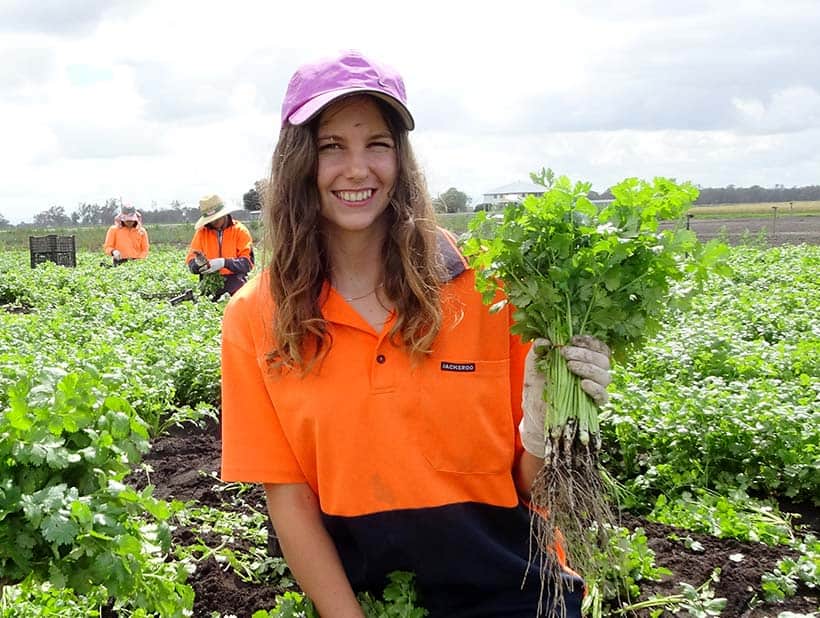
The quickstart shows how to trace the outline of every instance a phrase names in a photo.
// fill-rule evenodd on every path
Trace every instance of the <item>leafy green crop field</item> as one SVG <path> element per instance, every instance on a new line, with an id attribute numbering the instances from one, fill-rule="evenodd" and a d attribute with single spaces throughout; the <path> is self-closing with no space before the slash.
<path id="1" fill-rule="evenodd" d="M 264 516 L 237 519 L 237 513 L 205 511 L 198 503 L 156 500 L 150 488 L 134 490 L 126 482 L 154 442 L 174 427 L 193 427 L 215 422 L 220 387 L 219 342 L 223 303 L 185 302 L 172 306 L 167 299 L 190 288 L 196 294 L 198 280 L 184 269 L 182 249 L 155 249 L 144 262 L 104 268 L 98 252 L 80 251 L 77 269 L 47 263 L 29 270 L 27 250 L 5 250 L 0 257 L 0 618 L 39 616 L 189 616 L 195 598 L 191 584 L 206 555 L 219 557 L 221 567 L 257 584 L 296 592 L 285 563 L 264 557 Z M 820 247 L 800 245 L 769 248 L 742 246 L 731 248 L 732 277 L 710 279 L 706 291 L 686 310 L 668 311 L 661 333 L 617 368 L 611 403 L 603 415 L 604 465 L 617 485 L 622 508 L 639 517 L 714 537 L 761 542 L 783 550 L 783 560 L 754 587 L 756 603 L 775 603 L 799 594 L 816 595 L 820 579 L 820 544 L 800 520 L 786 513 L 784 505 L 818 506 L 820 480 Z M 720 615 L 720 582 L 710 581 L 653 599 L 640 596 L 652 584 L 668 579 L 640 532 L 623 531 L 617 537 L 624 563 L 611 566 L 611 580 L 591 583 L 590 615 L 637 612 L 639 598 L 645 615 Z M 226 551 L 224 538 L 246 529 L 247 539 Z M 170 530 L 184 526 L 192 531 L 187 542 L 171 541 Z M 223 541 L 208 548 L 203 540 L 224 529 Z M 266 606 L 269 616 L 293 616 Z M 216 618 L 229 612 L 196 613 Z"/>
<path id="2" fill-rule="evenodd" d="M 646 508 L 659 498 L 697 489 L 725 494 L 743 492 L 753 496 L 786 498 L 798 501 L 820 500 L 820 295 L 820 251 L 815 247 L 793 246 L 766 250 L 746 247 L 733 248 L 733 275 L 725 279 L 713 278 L 707 291 L 688 311 L 668 314 L 665 329 L 649 345 L 633 354 L 628 364 L 618 369 L 605 442 L 612 445 L 608 467 L 627 483 L 635 504 Z"/>

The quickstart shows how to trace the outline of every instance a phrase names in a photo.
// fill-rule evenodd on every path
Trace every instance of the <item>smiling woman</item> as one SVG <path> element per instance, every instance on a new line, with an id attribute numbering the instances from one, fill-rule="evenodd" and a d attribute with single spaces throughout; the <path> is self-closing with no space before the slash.
<path id="1" fill-rule="evenodd" d="M 449 233 L 435 227 L 433 209 L 408 138 L 414 122 L 407 106 L 403 80 L 395 71 L 352 51 L 325 61 L 302 66 L 291 79 L 282 109 L 282 126 L 264 199 L 269 260 L 263 272 L 239 291 L 226 308 L 223 323 L 223 422 L 222 479 L 263 483 L 270 516 L 288 566 L 321 615 L 363 618 L 356 594 L 381 590 L 398 571 L 413 571 L 421 603 L 432 617 L 533 617 L 541 606 L 552 616 L 559 598 L 568 617 L 579 616 L 582 581 L 568 570 L 557 584 L 542 588 L 538 565 L 529 564 L 530 517 L 525 502 L 538 459 L 523 450 L 518 433 L 528 345 L 510 333 L 511 308 L 491 313 L 475 289 L 475 279 Z"/>

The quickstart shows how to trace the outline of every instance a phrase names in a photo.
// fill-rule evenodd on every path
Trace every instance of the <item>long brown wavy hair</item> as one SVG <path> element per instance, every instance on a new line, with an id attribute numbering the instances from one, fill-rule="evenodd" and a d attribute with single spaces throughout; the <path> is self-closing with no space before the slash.
<path id="1" fill-rule="evenodd" d="M 327 324 L 320 311 L 323 284 L 330 277 L 330 265 L 324 236 L 321 231 L 320 198 L 317 186 L 318 158 L 317 137 L 319 120 L 319 116 L 306 125 L 298 126 L 287 124 L 282 127 L 273 157 L 270 180 L 264 195 L 265 240 L 270 258 L 268 265 L 271 296 L 274 300 L 273 333 L 276 348 L 267 356 L 272 368 L 300 370 L 304 375 L 326 355 L 332 343 Z M 438 257 L 434 214 L 423 176 L 417 164 L 403 122 L 391 106 L 374 97 L 395 142 L 398 170 L 389 205 L 382 216 L 388 217 L 388 233 L 381 251 L 385 268 L 384 292 L 396 307 L 397 319 L 388 336 L 394 345 L 403 345 L 414 359 L 418 360 L 429 353 L 442 324 L 440 293 L 443 267 Z"/>

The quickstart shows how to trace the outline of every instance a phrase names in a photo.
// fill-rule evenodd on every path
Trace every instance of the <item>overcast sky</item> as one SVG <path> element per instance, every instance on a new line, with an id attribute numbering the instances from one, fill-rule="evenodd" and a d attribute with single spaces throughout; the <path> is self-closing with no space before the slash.
<path id="1" fill-rule="evenodd" d="M 278 131 L 280 106 L 288 79 L 298 65 L 353 47 L 400 70 L 417 127 L 411 138 L 433 194 L 454 186 L 476 199 L 497 186 L 528 179 L 529 172 L 545 166 L 592 184 L 598 192 L 627 176 L 668 176 L 706 186 L 796 186 L 820 183 L 820 4 L 817 0 L 647 1 L 476 1 L 336 2 L 305 0 L 295 2 L 79 0 L 0 0 L 0 214 L 16 224 L 55 204 L 73 212 L 79 203 L 117 197 L 145 209 L 167 206 L 173 199 L 194 206 L 202 195 L 216 192 L 234 202 L 267 172 Z"/>

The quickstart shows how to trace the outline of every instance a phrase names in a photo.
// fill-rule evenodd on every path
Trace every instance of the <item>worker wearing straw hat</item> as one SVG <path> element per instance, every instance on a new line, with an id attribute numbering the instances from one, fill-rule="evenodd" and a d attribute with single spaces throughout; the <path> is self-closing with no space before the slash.
<path id="1" fill-rule="evenodd" d="M 195 233 L 190 245 L 186 260 L 189 269 L 192 273 L 202 275 L 218 272 L 223 277 L 224 287 L 213 296 L 217 299 L 226 293 L 232 295 L 246 283 L 248 275 L 254 264 L 254 260 L 251 234 L 243 224 L 232 217 L 230 213 L 235 212 L 238 207 L 228 205 L 217 195 L 210 195 L 201 199 L 199 203 L 200 216 L 195 225 Z"/>

